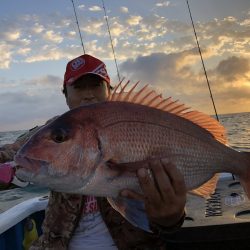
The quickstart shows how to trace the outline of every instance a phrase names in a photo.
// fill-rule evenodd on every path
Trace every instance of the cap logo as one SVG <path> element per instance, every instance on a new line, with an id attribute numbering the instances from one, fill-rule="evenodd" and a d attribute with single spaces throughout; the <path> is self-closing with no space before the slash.
<path id="1" fill-rule="evenodd" d="M 74 71 L 79 69 L 80 68 L 85 65 L 85 60 L 82 58 L 78 58 L 76 59 L 73 61 L 72 61 L 71 65 L 71 69 Z"/>
<path id="2" fill-rule="evenodd" d="M 99 65 L 96 69 L 95 69 L 92 71 L 93 73 L 101 75 L 106 78 L 107 76 L 108 78 L 108 75 L 105 67 L 104 64 Z"/>

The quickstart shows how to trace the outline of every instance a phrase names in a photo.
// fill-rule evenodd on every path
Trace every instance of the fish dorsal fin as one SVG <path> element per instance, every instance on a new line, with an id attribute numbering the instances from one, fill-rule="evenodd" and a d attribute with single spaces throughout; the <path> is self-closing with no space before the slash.
<path id="1" fill-rule="evenodd" d="M 184 118 L 205 129 L 212 134 L 214 138 L 224 144 L 227 142 L 225 134 L 225 130 L 223 126 L 216 120 L 208 115 L 201 112 L 195 111 L 185 105 L 181 103 L 177 100 L 174 100 L 170 97 L 164 99 L 161 94 L 155 93 L 157 92 L 147 85 L 141 88 L 137 92 L 135 90 L 139 83 L 131 84 L 129 80 L 122 86 L 123 79 L 114 89 L 110 94 L 107 101 L 114 101 L 127 102 L 139 104 L 154 108 L 168 112 Z M 133 87 L 129 87 L 130 84 Z"/>
<path id="2" fill-rule="evenodd" d="M 201 186 L 189 192 L 189 193 L 197 195 L 205 198 L 209 198 L 211 194 L 213 194 L 215 191 L 216 186 L 219 178 L 219 174 L 215 174 L 213 177 Z"/>

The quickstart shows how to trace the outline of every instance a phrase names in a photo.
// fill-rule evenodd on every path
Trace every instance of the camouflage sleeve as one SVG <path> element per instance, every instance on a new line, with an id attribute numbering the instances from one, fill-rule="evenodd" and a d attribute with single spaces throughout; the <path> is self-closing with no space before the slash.
<path id="1" fill-rule="evenodd" d="M 17 138 L 15 142 L 11 144 L 7 144 L 0 147 L 0 163 L 3 163 L 9 161 L 13 161 L 14 156 L 19 149 L 30 137 L 32 135 L 42 126 L 38 127 L 38 126 L 36 127 L 31 129 Z"/>
<path id="2" fill-rule="evenodd" d="M 0 163 L 3 163 L 9 161 L 13 161 L 14 156 L 21 146 L 24 145 L 26 141 L 42 127 L 44 126 L 44 125 L 42 126 L 37 126 L 31 129 L 17 138 L 15 142 L 11 144 L 7 144 L 0 147 Z M 46 122 L 45 125 L 46 125 L 56 119 L 58 117 L 54 117 Z"/>
<path id="3" fill-rule="evenodd" d="M 70 194 L 62 193 L 51 191 L 48 205 L 46 209 L 45 216 L 42 227 L 43 234 L 35 241 L 31 244 L 33 245 L 28 250 L 45 250 L 43 249 L 52 250 L 67 250 L 69 242 L 75 230 L 82 215 L 82 211 L 84 203 L 84 196 L 77 194 Z"/>
<path id="4" fill-rule="evenodd" d="M 42 127 L 44 126 L 44 125 L 42 126 L 37 126 L 31 129 L 25 133 L 19 136 L 14 143 L 10 144 L 2 145 L 4 146 L 0 147 L 0 163 L 3 163 L 9 161 L 13 161 L 13 159 L 16 153 L 29 138 L 34 134 Z M 46 122 L 45 125 L 55 120 L 58 116 L 55 116 Z"/>

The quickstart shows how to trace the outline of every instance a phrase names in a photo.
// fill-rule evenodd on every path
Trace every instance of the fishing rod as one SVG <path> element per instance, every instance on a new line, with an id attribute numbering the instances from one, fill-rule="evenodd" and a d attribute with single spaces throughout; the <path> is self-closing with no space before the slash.
<path id="1" fill-rule="evenodd" d="M 186 0 L 190 16 L 190 17 L 192 24 L 194 33 L 200 56 L 202 63 L 203 68 L 205 75 L 207 83 L 209 89 L 210 95 L 214 109 L 217 121 L 219 122 L 219 119 L 215 105 L 215 104 L 212 93 L 210 86 L 210 85 L 207 74 L 205 66 L 202 55 L 199 43 L 197 36 L 197 35 L 194 24 L 190 8 L 188 0 Z M 232 179 L 235 180 L 235 177 L 232 173 Z"/>
<path id="2" fill-rule="evenodd" d="M 108 31 L 111 45 L 113 55 L 116 67 L 118 79 L 119 79 L 119 82 L 121 82 L 121 80 L 120 76 L 117 62 L 114 48 L 113 43 L 113 42 L 110 30 L 110 26 L 108 21 L 108 17 L 106 12 L 105 3 L 104 5 L 104 0 L 102 0 L 102 2 L 104 13 L 104 18 L 105 18 Z"/>
<path id="3" fill-rule="evenodd" d="M 80 38 L 82 47 L 84 54 L 86 54 L 85 49 L 83 42 L 83 41 L 80 29 L 78 20 L 75 8 L 74 2 L 75 1 L 71 0 L 73 7 L 76 21 L 77 25 Z"/>
<path id="4" fill-rule="evenodd" d="M 219 121 L 219 119 L 215 105 L 215 104 L 212 93 L 210 86 L 210 84 L 208 78 L 207 73 L 203 59 L 199 43 L 197 36 L 197 35 L 194 24 L 190 8 L 188 0 L 186 0 L 189 12 L 190 17 L 192 24 L 195 37 L 199 52 L 203 68 L 207 83 L 210 94 L 210 95 L 214 109 L 217 121 Z"/>

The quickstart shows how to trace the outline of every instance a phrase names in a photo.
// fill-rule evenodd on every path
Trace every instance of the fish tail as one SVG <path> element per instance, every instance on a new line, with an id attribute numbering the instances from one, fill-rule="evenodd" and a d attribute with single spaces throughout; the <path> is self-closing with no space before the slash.
<path id="1" fill-rule="evenodd" d="M 244 174 L 240 175 L 239 176 L 240 182 L 249 200 L 250 198 L 250 152 L 243 152 L 243 153 L 247 160 L 247 167 L 245 172 L 244 170 Z"/>

